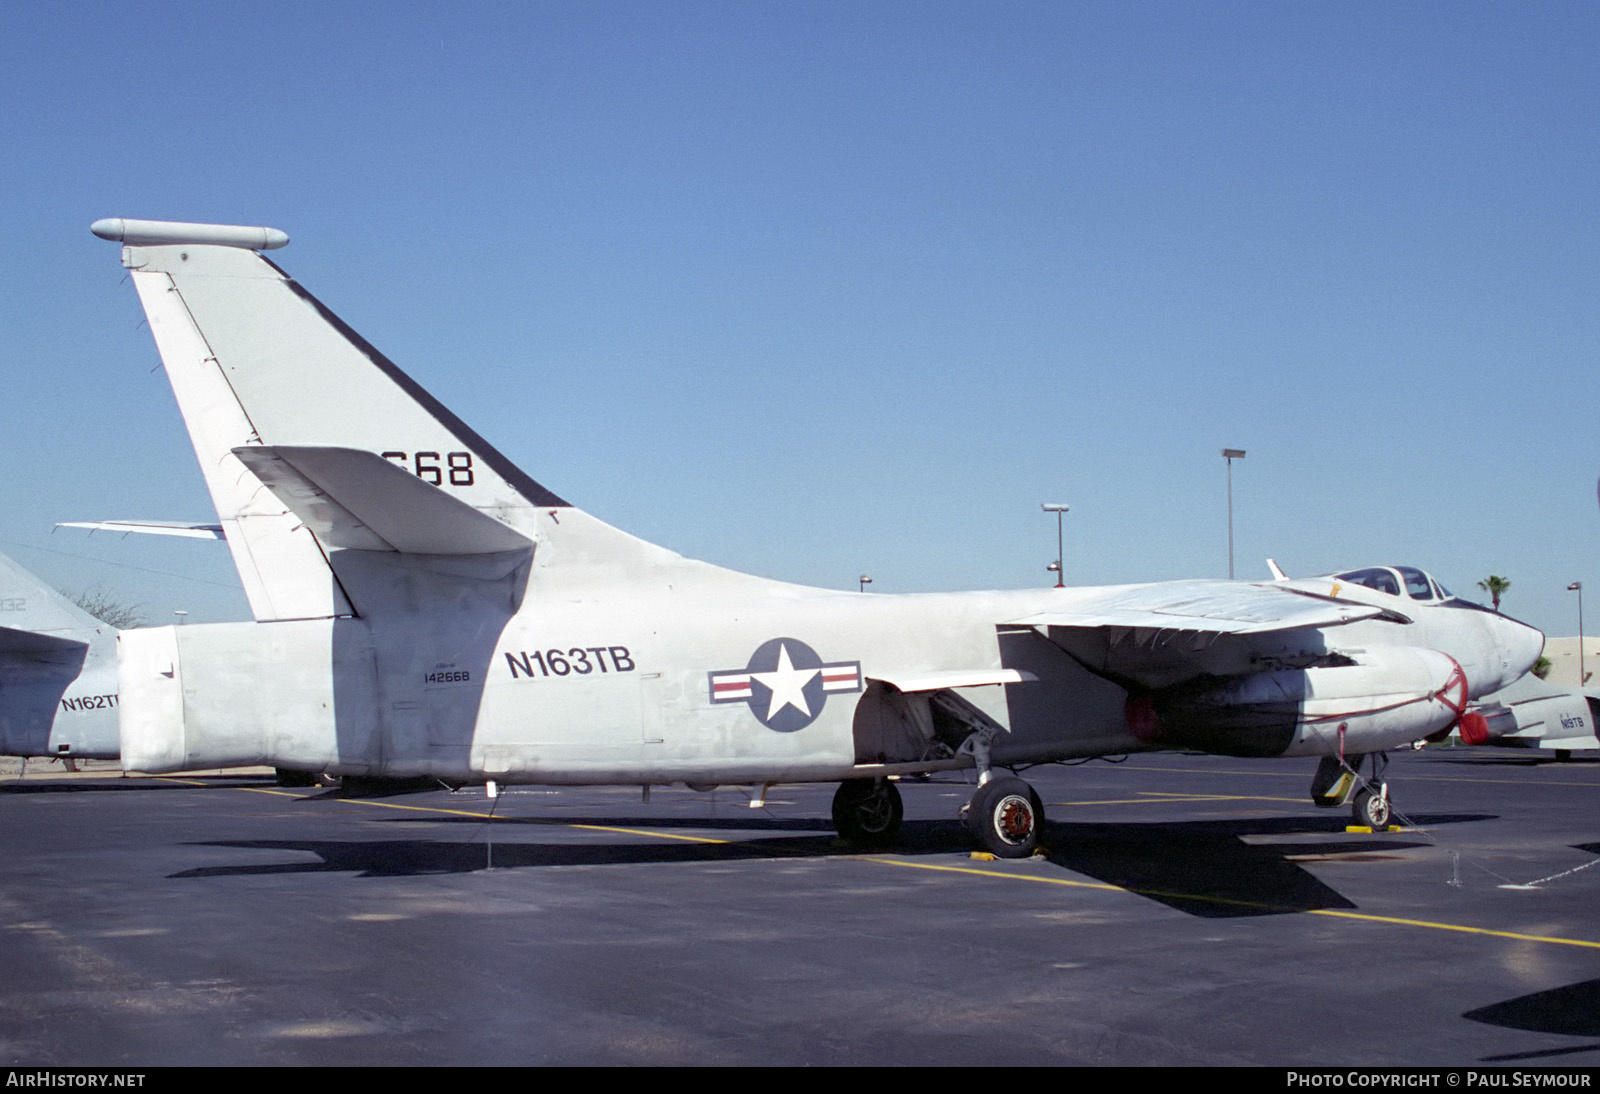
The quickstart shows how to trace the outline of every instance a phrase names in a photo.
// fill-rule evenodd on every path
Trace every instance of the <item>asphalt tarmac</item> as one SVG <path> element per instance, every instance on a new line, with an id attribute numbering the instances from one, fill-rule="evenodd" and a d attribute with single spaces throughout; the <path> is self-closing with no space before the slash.
<path id="1" fill-rule="evenodd" d="M 1600 760 L 1554 764 L 1546 753 L 1459 749 L 1397 754 L 1389 776 L 1406 831 L 1348 834 L 1349 812 L 1315 809 L 1305 797 L 1314 763 L 1170 754 L 1029 771 L 1051 814 L 1047 856 L 1016 862 L 977 859 L 956 813 L 971 789 L 957 780 L 903 784 L 907 822 L 895 853 L 858 855 L 838 844 L 828 819 L 832 786 L 777 788 L 757 810 L 739 790 L 599 789 L 513 788 L 491 803 L 482 789 L 349 800 L 323 790 L 278 790 L 265 775 L 150 778 L 101 774 L 0 776 L 0 1059 L 9 1065 L 950 1064 L 1583 1065 L 1600 1064 L 1600 838 Z"/>

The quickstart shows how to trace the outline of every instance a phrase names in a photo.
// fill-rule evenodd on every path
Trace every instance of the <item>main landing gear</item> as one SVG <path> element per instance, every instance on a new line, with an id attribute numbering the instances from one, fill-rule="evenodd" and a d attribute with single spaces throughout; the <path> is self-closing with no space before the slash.
<path id="1" fill-rule="evenodd" d="M 1031 856 L 1038 848 L 1045 822 L 1043 803 L 1036 791 L 1026 781 L 1014 776 L 1001 776 L 982 783 L 974 794 L 967 808 L 966 819 L 977 840 L 984 849 L 1000 858 L 1023 858 Z"/>
<path id="2" fill-rule="evenodd" d="M 838 833 L 845 842 L 862 849 L 877 850 L 891 845 L 897 835 L 903 816 L 903 806 L 900 794 L 894 783 L 885 778 L 848 780 L 840 783 L 832 804 L 832 818 Z"/>
<path id="3" fill-rule="evenodd" d="M 1025 858 L 1037 851 L 1045 824 L 1044 804 L 1035 789 L 1016 776 L 991 777 L 979 785 L 964 812 L 966 823 L 980 847 L 1000 858 Z M 842 840 L 862 850 L 880 850 L 893 845 L 903 818 L 903 802 L 894 782 L 881 778 L 842 781 L 832 801 L 832 820 Z"/>
<path id="4" fill-rule="evenodd" d="M 994 775 L 990 759 L 991 733 L 980 731 L 971 733 L 961 746 L 961 751 L 972 756 L 979 785 L 962 813 L 980 847 L 999 858 L 1026 858 L 1036 853 L 1046 824 L 1042 799 L 1028 783 L 1014 775 Z M 886 778 L 848 780 L 841 783 L 833 801 L 832 816 L 840 836 L 847 842 L 866 849 L 880 849 L 893 843 L 903 816 L 902 802 L 895 784 Z"/>
<path id="5" fill-rule="evenodd" d="M 1380 831 L 1388 828 L 1393 818 L 1393 808 L 1388 786 L 1381 776 L 1389 764 L 1386 753 L 1378 752 L 1341 759 L 1336 756 L 1326 756 L 1321 759 L 1311 785 L 1312 802 L 1319 807 L 1332 808 L 1347 804 L 1351 805 L 1354 824 Z M 1360 773 L 1363 760 L 1370 760 L 1370 775 L 1363 777 Z"/>

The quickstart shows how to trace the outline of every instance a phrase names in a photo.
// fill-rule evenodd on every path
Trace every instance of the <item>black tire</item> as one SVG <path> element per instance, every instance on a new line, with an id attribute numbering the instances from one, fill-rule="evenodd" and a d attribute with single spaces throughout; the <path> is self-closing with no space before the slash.
<path id="1" fill-rule="evenodd" d="M 833 800 L 832 819 L 841 838 L 850 845 L 864 849 L 881 849 L 893 844 L 903 819 L 903 802 L 896 786 L 888 780 L 855 779 L 841 782 Z"/>
<path id="2" fill-rule="evenodd" d="M 1004 776 L 992 780 L 977 789 L 969 805 L 968 821 L 980 846 L 999 858 L 1023 858 L 1031 856 L 1038 848 L 1046 823 L 1042 802 L 1035 790 L 1021 778 Z"/>
<path id="3" fill-rule="evenodd" d="M 1568 749 L 1556 749 L 1554 752 L 1556 762 L 1567 762 L 1571 760 L 1572 756 L 1572 750 Z"/>
<path id="4" fill-rule="evenodd" d="M 1392 819 L 1392 810 L 1390 802 L 1383 796 L 1370 789 L 1362 788 L 1353 799 L 1352 810 L 1356 824 L 1380 831 L 1387 829 Z"/>
<path id="5" fill-rule="evenodd" d="M 276 768 L 276 786 L 286 788 L 308 788 L 317 786 L 317 773 L 283 768 Z"/>

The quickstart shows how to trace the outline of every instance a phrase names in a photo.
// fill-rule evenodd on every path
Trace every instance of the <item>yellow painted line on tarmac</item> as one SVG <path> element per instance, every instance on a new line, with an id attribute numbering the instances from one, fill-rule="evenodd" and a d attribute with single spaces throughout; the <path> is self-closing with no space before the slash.
<path id="1" fill-rule="evenodd" d="M 1310 914 L 1405 926 L 1412 926 L 1447 931 L 1483 935 L 1522 941 L 1600 949 L 1600 942 L 1551 936 L 1544 936 L 1461 925 L 1327 909 L 1314 909 Z"/>
<path id="2" fill-rule="evenodd" d="M 601 831 L 707 844 L 750 846 L 760 846 L 747 841 L 692 836 L 678 833 L 662 832 L 650 830 L 637 830 L 628 828 L 571 823 L 552 820 L 547 823 L 564 824 L 568 827 L 596 831 Z M 770 854 L 772 849 L 763 847 L 763 852 Z"/>
<path id="3" fill-rule="evenodd" d="M 467 817 L 487 822 L 518 823 L 530 823 L 642 836 L 709 844 L 726 844 L 747 842 L 663 832 L 569 822 L 553 818 L 545 819 L 503 816 L 471 810 L 376 801 L 368 799 L 335 799 L 342 804 L 355 805 Z M 297 798 L 303 798 L 308 796 L 284 790 L 253 787 L 240 787 L 236 789 L 258 793 Z"/>
<path id="4" fill-rule="evenodd" d="M 1428 775 L 1407 773 L 1402 781 L 1430 781 L 1499 784 L 1527 785 L 1526 780 L 1499 778 Z M 1541 787 L 1553 786 L 1585 787 L 1589 788 L 1600 787 L 1600 781 L 1582 781 L 1550 780 L 1536 784 Z"/>
<path id="5" fill-rule="evenodd" d="M 342 804 L 375 807 L 404 811 L 416 811 L 468 817 L 486 821 L 501 819 L 490 815 L 466 809 L 454 809 L 432 806 L 421 806 L 352 798 L 332 799 Z M 242 787 L 241 789 L 251 792 L 302 799 L 311 795 L 297 794 L 289 791 L 264 788 Z"/>
<path id="6" fill-rule="evenodd" d="M 1215 768 L 1197 769 L 1175 768 L 1163 766 L 1138 766 L 1134 769 L 1147 773 L 1164 772 L 1238 776 L 1270 776 L 1302 779 L 1306 777 L 1304 771 L 1246 770 Z M 1525 780 L 1455 775 L 1423 774 L 1414 772 L 1406 772 L 1403 781 L 1431 781 L 1508 784 L 1522 784 Z M 1600 786 L 1600 781 L 1556 781 L 1552 780 L 1538 785 L 1586 787 Z"/>
<path id="7" fill-rule="evenodd" d="M 1303 804 L 1305 799 L 1251 795 L 1197 794 L 1183 794 L 1172 792 L 1140 791 L 1147 796 L 1139 798 L 1052 802 L 1052 806 L 1072 807 L 1135 804 L 1162 804 L 1172 802 L 1220 802 L 1243 801 L 1282 802 Z"/>
<path id="8" fill-rule="evenodd" d="M 1522 941 L 1600 949 L 1600 942 L 1529 934 L 1463 925 L 1331 909 L 1307 909 L 1256 902 L 1239 899 L 1118 886 L 1110 883 L 1079 881 L 1071 879 L 1002 872 L 971 867 L 918 862 L 886 857 L 871 857 L 860 860 L 906 868 L 974 875 L 1003 880 L 1012 880 L 1067 887 L 1123 892 L 1160 899 L 1210 903 L 1250 908 L 1274 912 L 1316 915 L 1368 922 L 1471 934 Z"/>

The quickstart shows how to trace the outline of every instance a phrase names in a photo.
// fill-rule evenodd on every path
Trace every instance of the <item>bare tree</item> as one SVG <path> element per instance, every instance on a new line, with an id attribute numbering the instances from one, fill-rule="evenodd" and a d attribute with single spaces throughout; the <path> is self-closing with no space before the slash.
<path id="1" fill-rule="evenodd" d="M 143 605 L 129 603 L 118 598 L 103 585 L 95 585 L 69 597 L 80 608 L 101 621 L 118 630 L 129 629 L 144 624 Z"/>

